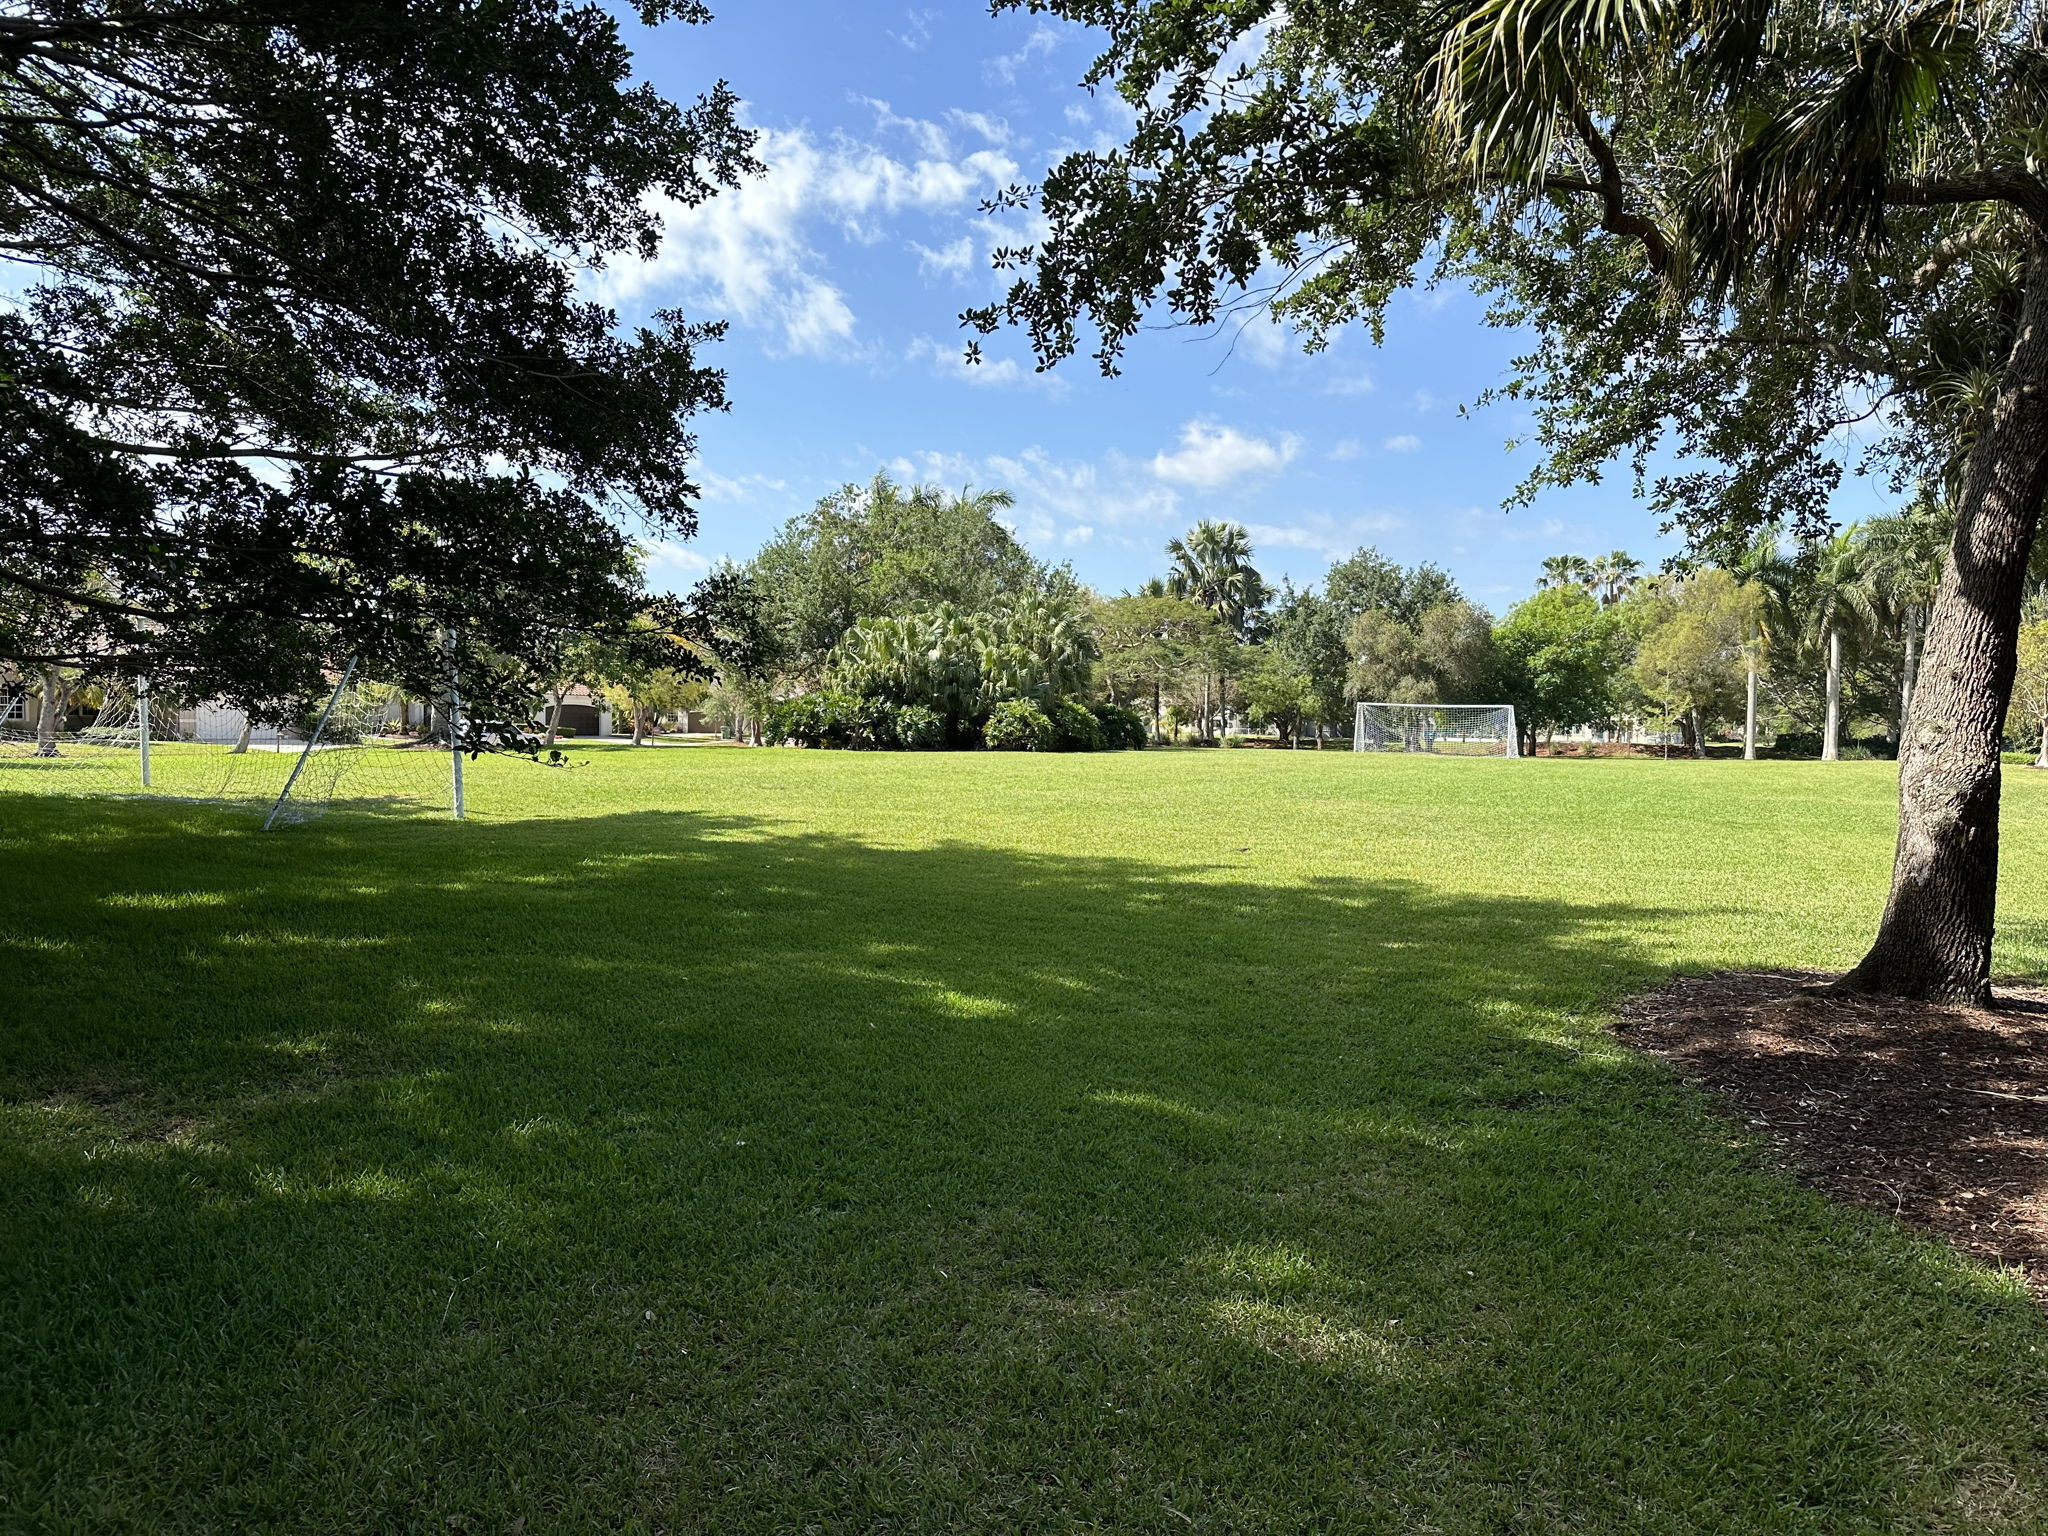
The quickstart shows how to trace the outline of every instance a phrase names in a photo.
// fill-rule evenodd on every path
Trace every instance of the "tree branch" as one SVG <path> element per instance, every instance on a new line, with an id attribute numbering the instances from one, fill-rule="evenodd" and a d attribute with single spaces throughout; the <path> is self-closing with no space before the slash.
<path id="1" fill-rule="evenodd" d="M 1652 219 L 1628 210 L 1625 199 L 1625 182 L 1615 152 L 1582 104 L 1574 103 L 1568 111 L 1573 129 L 1601 172 L 1597 182 L 1575 177 L 1545 177 L 1543 189 L 1597 195 L 1602 202 L 1602 227 L 1612 233 L 1639 240 L 1652 270 L 1661 276 L 1668 270 L 1672 254 L 1668 239 Z"/>
<path id="2" fill-rule="evenodd" d="M 2035 176 L 2023 170 L 1998 170 L 1945 177 L 1895 179 L 1886 186 L 1885 201 L 1891 206 L 1932 207 L 1984 202 L 2003 202 L 2024 211 L 2044 232 L 2048 232 L 2048 188 Z"/>
<path id="3" fill-rule="evenodd" d="M 93 596 L 37 580 L 0 566 L 0 581 L 60 601 L 101 611 L 169 623 L 180 617 L 174 613 L 143 608 Z"/>

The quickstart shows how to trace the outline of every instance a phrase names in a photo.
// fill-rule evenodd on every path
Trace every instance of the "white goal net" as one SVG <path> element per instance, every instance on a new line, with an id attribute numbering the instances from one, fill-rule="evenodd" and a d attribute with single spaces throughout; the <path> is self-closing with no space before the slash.
<path id="1" fill-rule="evenodd" d="M 1357 752 L 1426 752 L 1444 755 L 1520 757 L 1519 743 L 1513 706 L 1359 702 L 1356 709 L 1353 750 Z"/>
<path id="2" fill-rule="evenodd" d="M 447 742 L 446 711 L 401 699 L 394 690 L 359 680 L 352 667 L 294 719 L 264 720 L 220 703 L 184 703 L 125 680 L 103 686 L 89 724 L 78 707 L 42 720 L 43 699 L 19 687 L 0 699 L 0 784 L 67 794 L 122 794 L 211 803 L 260 815 L 268 827 L 303 822 L 334 810 L 447 815 L 457 810 L 459 771 Z"/>

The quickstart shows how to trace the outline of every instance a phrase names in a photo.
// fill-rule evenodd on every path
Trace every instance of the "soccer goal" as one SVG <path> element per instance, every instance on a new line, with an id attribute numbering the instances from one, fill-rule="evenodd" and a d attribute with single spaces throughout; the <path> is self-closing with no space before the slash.
<path id="1" fill-rule="evenodd" d="M 101 687 L 98 707 L 89 725 L 54 718 L 29 723 L 23 702 L 11 701 L 0 729 L 0 773 L 58 793 L 135 795 L 208 803 L 261 816 L 266 829 L 304 822 L 338 809 L 388 814 L 463 814 L 461 752 L 453 750 L 449 719 L 461 707 L 455 695 L 418 707 L 420 720 L 393 689 L 365 682 L 352 664 L 301 712 L 283 719 L 258 718 L 218 701 L 187 702 L 152 691 L 144 680 L 116 680 Z"/>
<path id="2" fill-rule="evenodd" d="M 1427 752 L 1445 755 L 1520 757 L 1519 744 L 1514 708 L 1506 705 L 1466 705 L 1359 702 L 1356 709 L 1353 750 L 1357 752 Z"/>

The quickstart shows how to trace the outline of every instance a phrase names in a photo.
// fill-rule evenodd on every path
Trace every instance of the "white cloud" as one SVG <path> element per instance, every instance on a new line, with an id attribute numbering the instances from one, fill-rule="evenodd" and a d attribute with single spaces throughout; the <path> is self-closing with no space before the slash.
<path id="1" fill-rule="evenodd" d="M 684 580 L 709 570 L 711 563 L 709 558 L 686 545 L 675 541 L 641 540 L 640 547 L 650 585 L 658 586 L 665 582 Z"/>
<path id="2" fill-rule="evenodd" d="M 975 243 L 971 237 L 963 236 L 938 249 L 934 249 L 915 242 L 911 242 L 911 248 L 918 252 L 920 270 L 928 274 L 963 277 L 974 267 L 977 255 Z"/>
<path id="3" fill-rule="evenodd" d="M 870 242 L 883 238 L 878 219 L 910 211 L 929 213 L 968 212 L 990 191 L 1013 180 L 1019 167 L 1007 157 L 986 148 L 952 159 L 935 124 L 890 116 L 887 123 L 935 152 L 904 161 L 872 145 L 839 137 L 822 142 L 805 129 L 762 131 L 757 149 L 767 172 L 692 208 L 666 201 L 657 206 L 665 227 L 665 241 L 652 261 L 623 261 L 597 276 L 598 296 L 615 304 L 650 293 L 692 304 L 775 335 L 777 351 L 823 356 L 853 354 L 856 317 L 843 292 L 825 274 L 825 262 L 812 243 L 816 227 L 836 225 L 844 237 Z"/>
<path id="4" fill-rule="evenodd" d="M 1099 463 L 1056 458 L 1034 446 L 1017 454 L 976 456 L 930 451 L 898 459 L 891 470 L 901 477 L 956 487 L 966 485 L 1010 490 L 1017 500 L 1010 518 L 1021 539 L 1041 552 L 1087 544 L 1157 551 L 1182 522 L 1179 493 L 1152 480 L 1145 466 L 1112 453 Z"/>
<path id="5" fill-rule="evenodd" d="M 1158 477 L 1203 489 L 1217 489 L 1245 475 L 1278 471 L 1293 459 L 1302 441 L 1293 434 L 1282 434 L 1273 440 L 1252 436 L 1228 426 L 1198 420 L 1189 422 L 1181 431 L 1179 451 L 1157 454 L 1150 463 L 1154 474 Z"/>
<path id="6" fill-rule="evenodd" d="M 856 96 L 855 99 L 875 111 L 877 133 L 901 132 L 914 141 L 922 153 L 929 157 L 942 158 L 950 154 L 950 143 L 944 130 L 937 124 L 928 120 L 901 116 L 895 113 L 888 102 L 874 98 Z"/>
<path id="7" fill-rule="evenodd" d="M 696 478 L 702 488 L 704 500 L 711 502 L 743 502 L 751 500 L 760 491 L 780 492 L 788 488 L 786 481 L 756 473 L 743 474 L 737 477 L 729 477 L 710 470 L 701 468 L 696 471 Z"/>
<path id="8" fill-rule="evenodd" d="M 939 11 L 912 9 L 905 12 L 906 28 L 902 34 L 890 30 L 889 35 L 903 47 L 913 52 L 920 52 L 930 41 L 933 35 L 932 24 L 939 16 Z"/>
<path id="9" fill-rule="evenodd" d="M 1406 518 L 1392 511 L 1336 517 L 1325 514 L 1308 514 L 1288 524 L 1247 523 L 1246 527 L 1255 548 L 1282 548 L 1307 550 L 1333 559 L 1348 555 L 1362 544 L 1406 526 Z"/>
<path id="10" fill-rule="evenodd" d="M 1402 434 L 1387 438 L 1382 445 L 1387 452 L 1410 453 L 1420 450 L 1422 446 L 1421 440 L 1416 435 Z"/>
<path id="11" fill-rule="evenodd" d="M 979 112 L 949 109 L 945 116 L 955 125 L 975 134 L 996 147 L 1005 147 L 1011 142 L 1013 135 L 1008 123 L 1003 119 Z"/>
<path id="12" fill-rule="evenodd" d="M 984 65 L 985 74 L 990 78 L 1004 84 L 1013 84 L 1019 69 L 1033 59 L 1051 53 L 1060 43 L 1060 34 L 1048 24 L 1040 23 L 1014 53 L 993 57 Z"/>
<path id="13" fill-rule="evenodd" d="M 926 335 L 913 339 L 906 355 L 911 361 L 929 361 L 940 376 L 978 387 L 1036 387 L 1057 395 L 1064 394 L 1068 387 L 1066 380 L 1050 372 L 1041 372 L 1025 367 L 1013 358 L 985 358 L 979 363 L 968 362 L 960 345 L 943 343 Z"/>
<path id="14" fill-rule="evenodd" d="M 1324 393 L 1342 396 L 1370 394 L 1377 386 L 1370 375 L 1361 373 L 1333 378 L 1324 385 Z"/>
<path id="15" fill-rule="evenodd" d="M 1353 460 L 1359 457 L 1362 450 L 1361 444 L 1355 439 L 1348 438 L 1341 440 L 1330 449 L 1327 456 L 1330 460 L 1342 462 Z"/>
<path id="16" fill-rule="evenodd" d="M 1437 397 L 1427 389 L 1417 389 L 1412 396 L 1413 407 L 1419 413 L 1426 413 L 1434 409 L 1438 402 Z"/>
<path id="17" fill-rule="evenodd" d="M 1287 327 L 1264 316 L 1255 316 L 1240 326 L 1232 342 L 1233 348 L 1259 366 L 1267 368 L 1277 367 L 1295 350 L 1292 340 L 1292 333 Z"/>

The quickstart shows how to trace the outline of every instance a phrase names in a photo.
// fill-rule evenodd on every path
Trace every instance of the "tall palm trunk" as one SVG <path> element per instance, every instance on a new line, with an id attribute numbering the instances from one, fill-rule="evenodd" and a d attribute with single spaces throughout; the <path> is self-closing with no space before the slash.
<path id="1" fill-rule="evenodd" d="M 1756 652 L 1752 646 L 1747 662 L 1746 697 L 1743 758 L 1753 762 L 1756 758 L 1757 715 L 1759 672 Z"/>
<path id="2" fill-rule="evenodd" d="M 1830 626 L 1827 632 L 1828 662 L 1826 681 L 1826 711 L 1822 757 L 1822 761 L 1839 761 L 1840 752 L 1841 651 L 1841 636 L 1838 628 Z"/>
<path id="3" fill-rule="evenodd" d="M 44 666 L 43 671 L 43 687 L 37 727 L 37 744 L 35 757 L 55 757 L 59 755 L 57 740 L 62 702 L 60 680 L 56 666 Z"/>
<path id="4" fill-rule="evenodd" d="M 1950 556 L 1931 613 L 1900 759 L 1899 831 L 1891 888 L 1875 942 L 1866 957 L 1840 984 L 1848 989 L 1964 1003 L 1987 1003 L 1996 895 L 2001 744 L 2014 675 L 2026 568 L 2048 479 L 2048 243 L 2036 238 L 2029 253 L 2018 333 L 1994 402 L 1968 457 Z"/>

